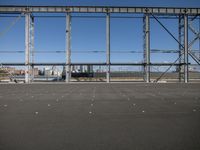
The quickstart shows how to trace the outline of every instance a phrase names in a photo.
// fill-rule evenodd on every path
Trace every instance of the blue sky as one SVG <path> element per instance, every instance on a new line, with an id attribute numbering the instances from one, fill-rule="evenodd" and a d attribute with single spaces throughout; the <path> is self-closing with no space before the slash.
<path id="1" fill-rule="evenodd" d="M 200 4 L 199 0 L 39 0 L 1 0 L 0 3 L 0 5 L 65 5 L 86 5 L 91 6 L 91 5 L 95 6 L 99 5 L 116 6 L 149 6 L 169 7 L 199 7 L 200 5 Z"/>
<path id="2" fill-rule="evenodd" d="M 72 62 L 106 62 L 106 53 L 92 53 L 88 54 L 84 53 L 73 53 L 76 50 L 82 51 L 87 50 L 106 51 L 106 29 L 105 18 L 72 18 L 72 58 Z M 1 0 L 0 5 L 89 5 L 126 6 L 136 6 L 175 7 L 200 7 L 200 0 L 149 0 L 148 1 L 142 0 L 76 0 L 44 0 L 40 1 L 32 0 Z M 142 52 L 143 50 L 142 19 L 121 19 L 111 18 L 111 51 L 135 51 Z M 65 17 L 61 18 L 35 18 L 35 51 L 46 50 L 50 51 L 59 50 L 65 50 Z M 22 17 L 6 34 L 0 37 L 0 50 L 25 50 L 24 41 L 24 17 Z M 154 19 L 151 19 L 151 49 L 178 49 L 178 45 Z M 130 53 L 111 53 L 111 62 L 141 62 L 143 54 L 141 53 L 136 54 Z M 39 53 L 41 54 L 35 54 L 35 62 L 65 62 L 65 53 L 49 54 Z M 151 54 L 151 62 L 173 62 L 178 56 L 174 54 Z M 18 54 L 0 54 L 0 62 L 24 62 L 24 53 Z M 161 22 L 178 38 L 178 20 L 170 19 L 172 20 L 166 20 L 162 19 Z M 16 18 L 8 17 L 10 18 L 0 17 L 0 33 Z M 199 30 L 198 19 L 193 25 Z M 197 42 L 193 48 L 195 49 L 199 49 L 199 43 Z M 98 15 L 105 16 L 104 14 L 90 14 L 93 15 Z M 128 14 L 119 14 L 117 15 L 128 16 Z M 190 39 L 194 36 L 190 33 Z M 37 14 L 41 16 L 45 14 Z M 64 16 L 66 14 L 59 14 Z"/>

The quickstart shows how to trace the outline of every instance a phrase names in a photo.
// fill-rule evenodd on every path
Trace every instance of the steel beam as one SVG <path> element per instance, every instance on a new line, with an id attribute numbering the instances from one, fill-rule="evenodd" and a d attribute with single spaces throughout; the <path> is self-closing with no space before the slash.
<path id="1" fill-rule="evenodd" d="M 179 37 L 178 36 L 179 44 L 179 59 L 180 57 L 179 61 L 180 65 L 182 63 L 184 63 L 184 56 L 183 58 L 184 48 L 181 46 L 184 45 L 184 17 L 183 15 L 179 15 L 178 23 L 178 27 Z M 184 70 L 183 66 L 179 65 L 181 66 L 178 66 L 179 78 L 179 82 L 181 82 L 183 78 Z"/>
<path id="2" fill-rule="evenodd" d="M 144 66 L 147 64 L 145 63 L 110 63 L 110 66 Z M 64 62 L 62 63 L 33 63 L 35 64 L 30 63 L 30 65 L 39 66 L 64 66 L 66 65 L 66 61 L 64 64 Z M 76 65 L 86 65 L 101 66 L 105 66 L 108 64 L 104 63 L 95 63 L 87 62 L 81 63 L 82 62 L 78 63 L 71 63 L 71 66 Z M 178 64 L 180 63 L 151 63 L 148 65 L 153 66 L 170 66 L 172 65 L 177 66 L 184 65 L 184 63 Z M 6 66 L 27 66 L 23 63 L 3 63 L 2 61 L 1 65 Z M 198 67 L 198 64 L 189 64 L 192 65 L 197 65 Z"/>
<path id="3" fill-rule="evenodd" d="M 30 29 L 31 15 L 30 13 L 26 13 L 25 16 L 25 83 L 30 83 Z"/>
<path id="4" fill-rule="evenodd" d="M 167 49 L 169 50 L 163 49 L 151 49 L 150 52 L 153 53 L 179 53 L 179 50 L 173 49 Z M 106 51 L 96 50 L 83 50 L 77 51 L 79 50 L 74 50 L 70 52 L 73 53 L 106 53 Z M 35 51 L 34 49 L 34 54 L 37 53 L 66 53 L 66 50 L 54 50 L 56 51 L 49 50 L 45 50 Z M 111 51 L 111 53 L 143 53 L 142 51 L 136 50 L 115 50 Z M 0 50 L 0 53 L 24 53 L 24 50 Z M 189 43 L 188 48 L 191 52 L 199 53 L 199 50 L 195 49 L 191 49 L 191 48 Z M 145 34 L 145 31 L 144 32 Z M 144 48 L 145 50 L 145 47 Z"/>
<path id="5" fill-rule="evenodd" d="M 146 13 L 146 11 L 147 9 L 149 13 L 158 14 L 172 14 L 176 15 L 188 13 L 186 14 L 191 15 L 199 15 L 200 13 L 200 8 L 183 8 L 163 7 L 117 7 L 99 6 L 0 6 L 0 13 L 20 13 L 25 12 L 38 13 L 65 13 L 69 12 L 74 13 L 107 13 L 109 9 L 110 14 L 111 13 Z"/>
<path id="6" fill-rule="evenodd" d="M 66 71 L 65 75 L 66 73 L 66 80 L 64 80 L 68 83 L 70 82 L 71 74 L 71 18 L 70 13 L 67 13 L 66 18 L 66 64 L 65 64 L 66 66 L 65 71 Z"/>
<path id="7" fill-rule="evenodd" d="M 184 15 L 184 64 L 185 62 L 184 69 L 184 82 L 187 83 L 188 81 L 188 15 Z"/>
<path id="8" fill-rule="evenodd" d="M 30 31 L 30 45 L 31 59 L 31 63 L 34 64 L 34 18 L 32 14 L 31 16 Z M 31 65 L 31 72 L 32 78 L 31 76 L 31 81 L 34 81 L 34 65 Z"/>
<path id="9" fill-rule="evenodd" d="M 108 12 L 106 15 L 106 62 L 107 66 L 106 79 L 107 83 L 111 82 L 110 81 L 110 15 Z"/>
<path id="10" fill-rule="evenodd" d="M 151 82 L 150 81 L 150 23 L 149 14 L 145 14 L 145 64 L 146 62 L 145 71 L 145 78 L 147 83 Z"/>

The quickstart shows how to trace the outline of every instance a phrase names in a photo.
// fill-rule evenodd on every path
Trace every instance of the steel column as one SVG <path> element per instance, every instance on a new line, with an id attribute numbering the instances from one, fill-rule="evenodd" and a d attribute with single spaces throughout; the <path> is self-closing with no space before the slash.
<path id="1" fill-rule="evenodd" d="M 34 18 L 32 15 L 31 17 L 30 32 L 30 51 L 32 55 L 31 56 L 31 63 L 34 64 Z M 31 65 L 31 72 L 32 76 L 31 80 L 34 81 L 34 65 Z"/>
<path id="2" fill-rule="evenodd" d="M 106 79 L 107 83 L 111 82 L 110 81 L 110 15 L 108 12 L 106 15 L 106 62 L 107 66 Z"/>
<path id="3" fill-rule="evenodd" d="M 149 14 L 145 14 L 145 62 L 146 64 L 145 68 L 146 82 L 149 83 L 150 81 L 150 23 Z"/>
<path id="4" fill-rule="evenodd" d="M 68 83 L 70 82 L 71 74 L 71 17 L 70 13 L 67 13 L 66 18 L 66 70 L 65 68 L 66 74 L 65 72 L 66 76 L 66 80 L 64 80 Z"/>
<path id="5" fill-rule="evenodd" d="M 178 32 L 179 38 L 178 36 L 179 43 L 181 43 L 181 15 L 179 15 L 178 24 Z M 181 66 L 177 66 L 177 71 L 179 74 L 179 82 L 181 82 Z M 181 52 L 182 47 L 181 44 L 179 44 L 179 57 L 181 57 Z M 181 58 L 179 59 L 179 63 L 181 63 Z"/>
<path id="6" fill-rule="evenodd" d="M 188 81 L 188 15 L 184 15 L 184 82 L 187 83 Z"/>
<path id="7" fill-rule="evenodd" d="M 179 60 L 179 64 L 185 63 L 184 62 L 184 58 L 183 56 L 184 50 L 182 46 L 183 44 L 184 46 L 184 17 L 183 15 L 179 15 L 178 26 L 179 36 L 178 41 L 179 39 L 179 55 L 180 59 Z M 179 67 L 178 65 L 178 70 L 177 70 L 179 73 L 179 82 L 181 82 L 183 78 L 184 70 L 184 66 L 180 65 Z"/>
<path id="8" fill-rule="evenodd" d="M 31 18 L 30 13 L 26 13 L 25 16 L 25 83 L 30 83 L 30 26 Z"/>

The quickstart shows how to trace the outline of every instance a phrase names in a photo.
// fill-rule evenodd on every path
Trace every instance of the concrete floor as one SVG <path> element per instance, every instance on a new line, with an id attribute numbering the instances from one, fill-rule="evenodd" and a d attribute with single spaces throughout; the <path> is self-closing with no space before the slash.
<path id="1" fill-rule="evenodd" d="M 89 84 L 34 84 L 30 85 L 20 84 L 0 84 L 0 150 L 200 150 L 200 84 L 137 84 L 119 83 L 107 84 L 103 83 Z"/>

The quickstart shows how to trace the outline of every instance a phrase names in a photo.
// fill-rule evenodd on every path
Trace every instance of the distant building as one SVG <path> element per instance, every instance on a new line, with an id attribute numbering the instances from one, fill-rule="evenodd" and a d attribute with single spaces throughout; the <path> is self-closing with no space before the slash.
<path id="1" fill-rule="evenodd" d="M 87 71 L 88 73 L 92 73 L 93 71 L 93 65 L 87 65 Z"/>
<path id="2" fill-rule="evenodd" d="M 44 68 L 44 72 L 43 70 L 45 76 L 61 76 L 62 74 L 62 73 L 59 69 L 54 66 L 51 68 L 46 67 L 48 68 Z M 63 67 L 63 74 L 65 70 L 65 67 Z"/>
<path id="3" fill-rule="evenodd" d="M 75 65 L 77 66 L 73 65 L 72 68 L 72 73 L 89 73 L 93 72 L 93 65 Z"/>
<path id="4" fill-rule="evenodd" d="M 38 68 L 34 68 L 30 70 L 30 74 L 34 74 L 34 76 L 40 75 L 39 74 L 39 69 Z"/>
<path id="5" fill-rule="evenodd" d="M 49 68 L 44 68 L 44 75 L 47 76 L 51 76 L 52 74 L 52 70 Z"/>
<path id="6" fill-rule="evenodd" d="M 6 67 L 3 69 L 12 74 L 16 73 L 15 72 L 15 68 L 13 67 Z"/>
<path id="7" fill-rule="evenodd" d="M 14 73 L 16 75 L 21 75 L 21 70 L 15 70 Z"/>

